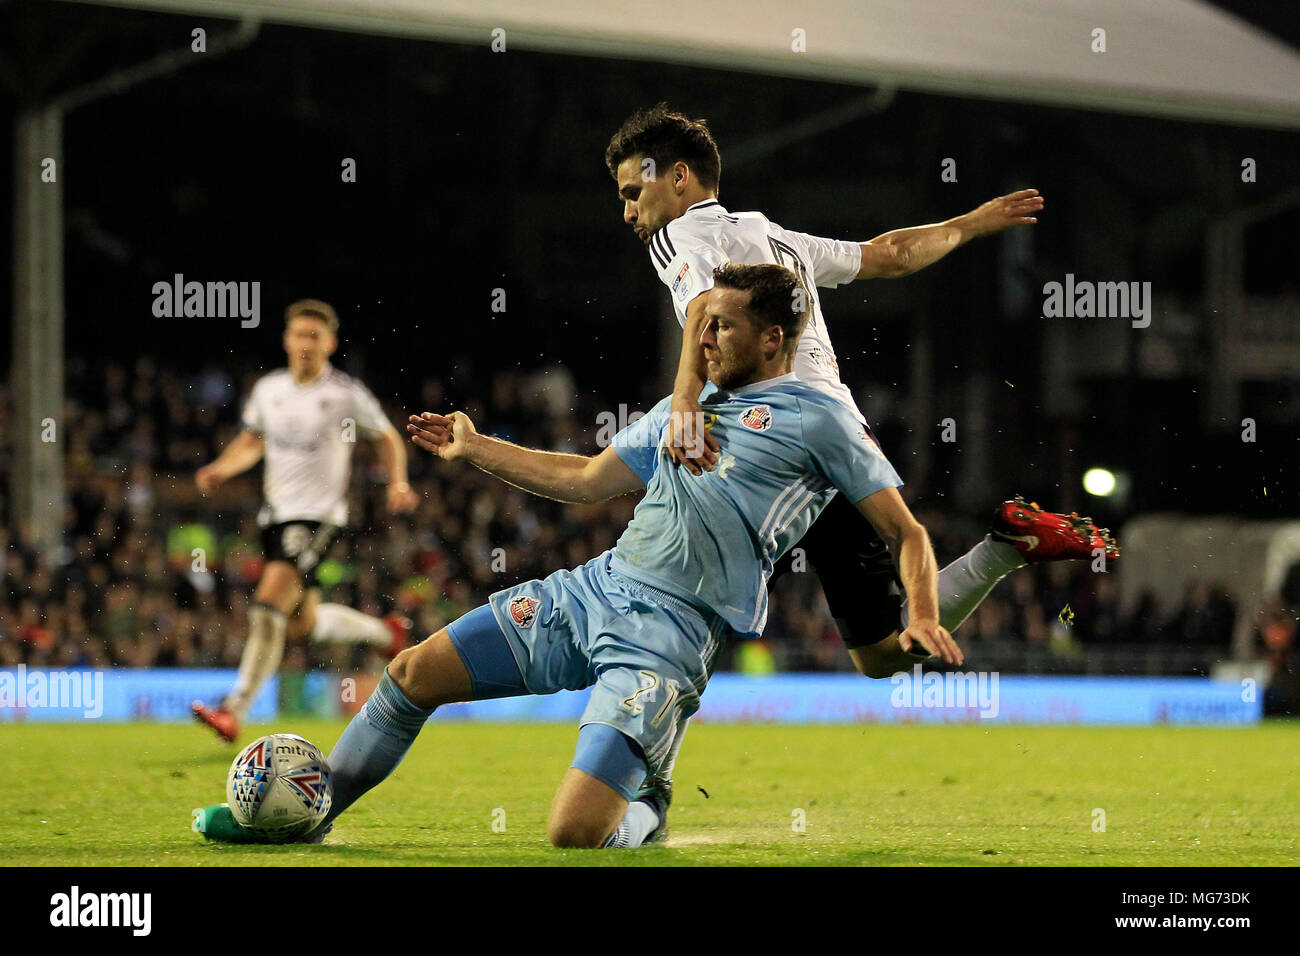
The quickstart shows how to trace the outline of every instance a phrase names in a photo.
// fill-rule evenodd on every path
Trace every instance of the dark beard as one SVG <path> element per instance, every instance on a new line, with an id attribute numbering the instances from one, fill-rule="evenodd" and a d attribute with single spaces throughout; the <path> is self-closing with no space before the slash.
<path id="1" fill-rule="evenodd" d="M 731 391 L 738 387 L 742 387 L 752 381 L 760 365 L 760 359 L 756 354 L 752 361 L 746 365 L 720 363 L 717 378 L 714 382 L 715 386 L 724 391 Z"/>

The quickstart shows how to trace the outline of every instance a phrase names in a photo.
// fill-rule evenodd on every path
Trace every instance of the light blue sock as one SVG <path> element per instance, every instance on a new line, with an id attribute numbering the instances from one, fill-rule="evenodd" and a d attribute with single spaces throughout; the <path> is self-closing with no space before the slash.
<path id="1" fill-rule="evenodd" d="M 325 822 L 329 823 L 364 794 L 387 778 L 402 760 L 434 709 L 421 708 L 411 703 L 385 670 L 378 687 L 361 710 L 351 721 L 328 758 L 333 780 L 333 797 L 332 808 Z"/>

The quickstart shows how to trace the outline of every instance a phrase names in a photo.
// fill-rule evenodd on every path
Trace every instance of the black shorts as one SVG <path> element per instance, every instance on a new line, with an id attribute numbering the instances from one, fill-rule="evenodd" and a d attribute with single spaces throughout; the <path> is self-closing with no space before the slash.
<path id="1" fill-rule="evenodd" d="M 295 565 L 301 574 L 304 588 L 320 587 L 316 577 L 317 566 L 343 531 L 337 526 L 310 520 L 294 520 L 266 526 L 261 533 L 262 546 L 267 561 L 283 561 Z"/>
<path id="2" fill-rule="evenodd" d="M 788 571 L 796 559 L 802 558 L 818 575 L 832 615 L 836 620 L 846 645 L 855 648 L 876 644 L 900 628 L 902 588 L 891 553 L 872 525 L 844 495 L 837 494 L 804 536 L 775 566 L 769 584 Z"/>

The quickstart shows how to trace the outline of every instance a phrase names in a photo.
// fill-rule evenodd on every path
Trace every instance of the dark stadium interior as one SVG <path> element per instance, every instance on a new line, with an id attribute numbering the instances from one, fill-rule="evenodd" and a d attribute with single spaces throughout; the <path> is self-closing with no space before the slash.
<path id="1" fill-rule="evenodd" d="M 260 568 L 253 522 L 259 495 L 256 470 L 205 502 L 191 476 L 235 434 L 239 404 L 258 373 L 283 363 L 281 310 L 303 295 L 330 301 L 343 319 L 337 365 L 367 382 L 397 422 L 409 411 L 466 408 L 483 429 L 531 446 L 593 452 L 601 415 L 646 407 L 667 391 L 662 290 L 621 213 L 602 155 L 609 136 L 631 109 L 660 100 L 709 121 L 724 155 L 720 201 L 813 234 L 863 241 L 889 229 L 942 220 L 1020 186 L 1040 188 L 1048 204 L 1033 233 L 978 241 L 912 278 L 854 284 L 822 296 L 843 374 L 905 481 L 908 500 L 931 531 L 941 565 L 979 539 L 995 503 L 1017 493 L 1120 529 L 1135 514 L 1166 511 L 1279 519 L 1295 516 L 1300 368 L 1220 382 L 1205 256 L 1212 221 L 1284 197 L 1295 187 L 1296 133 L 907 93 L 873 105 L 869 90 L 821 82 L 665 65 L 335 33 L 263 24 L 255 43 L 74 109 L 65 125 L 67 481 L 64 554 L 40 553 L 10 516 L 10 399 L 0 380 L 0 561 L 0 664 L 236 665 L 246 598 Z M 333 593 L 364 611 L 408 610 L 428 633 L 500 588 L 584 560 L 613 543 L 635 500 L 579 509 L 541 501 L 412 449 L 412 479 L 424 502 L 410 519 L 385 516 L 371 456 L 354 468 L 354 534 L 334 550 Z M 1121 614 L 1115 582 L 1080 565 L 1043 568 L 1003 584 L 958 635 L 977 661 L 1030 672 L 1202 673 L 1228 649 L 1237 609 L 1214 568 L 1176 599 Z M 217 38 L 233 23 L 96 7 L 0 3 L 0 182 L 13 180 L 13 121 L 22 108 L 168 50 L 185 48 L 195 25 Z M 793 575 L 777 588 L 765 645 L 733 647 L 729 667 L 756 670 L 851 670 L 812 575 Z M 1300 208 L 1292 201 L 1244 229 L 1244 296 L 1261 309 L 1263 332 L 1293 350 L 1300 335 L 1300 289 L 1294 264 Z M 1125 319 L 1077 320 L 1067 340 L 1052 338 L 1042 288 L 1063 276 L 1152 283 L 1155 319 L 1147 336 L 1128 335 Z M 152 287 L 178 273 L 189 279 L 261 282 L 262 324 L 245 330 L 236 319 L 155 318 Z M 1256 653 L 1295 673 L 1295 615 L 1281 602 L 1254 623 Z M 1079 479 L 1093 465 L 1124 473 L 1132 484 L 1126 498 L 1089 497 Z M 193 542 L 213 541 L 213 577 L 188 573 Z M 953 417 L 963 440 L 942 442 L 938 422 Z M 14 360 L 7 321 L 0 359 L 6 377 Z M 0 220 L 12 219 L 13 190 L 0 188 Z M 1242 156 L 1257 161 L 1258 181 L 1241 182 Z M 356 159 L 357 182 L 339 181 L 343 158 Z M 956 158 L 957 182 L 941 182 L 940 162 Z M 13 259 L 12 233 L 0 230 L 0 259 Z M 11 273 L 2 269 L 0 302 L 13 302 Z M 1255 420 L 1259 441 L 1241 441 L 1244 417 Z M 806 116 L 827 118 L 820 131 L 797 127 Z M 506 311 L 492 311 L 493 290 L 505 289 Z"/>

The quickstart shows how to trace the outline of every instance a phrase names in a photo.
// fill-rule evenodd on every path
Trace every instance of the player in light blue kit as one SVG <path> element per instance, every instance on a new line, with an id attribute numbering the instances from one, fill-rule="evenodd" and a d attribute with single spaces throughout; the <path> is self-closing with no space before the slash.
<path id="1" fill-rule="evenodd" d="M 670 424 L 670 397 L 617 436 L 612 445 L 595 458 L 530 450 L 480 435 L 465 414 L 411 416 L 413 442 L 447 460 L 462 459 L 526 491 L 567 502 L 597 501 L 646 488 L 632 520 L 614 548 L 577 568 L 498 592 L 485 604 L 394 659 L 375 693 L 347 728 L 330 756 L 335 789 L 332 815 L 308 840 L 320 840 L 333 818 L 392 773 L 435 707 L 454 702 L 592 687 L 573 760 L 552 806 L 547 835 L 559 847 L 637 846 L 658 835 L 667 808 L 652 798 L 634 799 L 647 775 L 660 771 L 681 725 L 696 711 L 718 653 L 730 636 L 761 634 L 767 614 L 766 584 L 774 563 L 799 538 L 837 491 L 848 497 L 894 550 L 909 604 L 909 621 L 899 640 L 903 654 L 915 644 L 955 665 L 962 653 L 940 624 L 936 567 L 929 539 L 897 493 L 901 480 L 862 425 L 844 404 L 793 377 L 790 363 L 807 314 L 807 294 L 793 273 L 781 265 L 726 265 L 717 269 L 702 338 L 710 375 L 699 401 L 721 452 L 716 468 L 698 477 L 672 466 L 662 441 Z"/>

